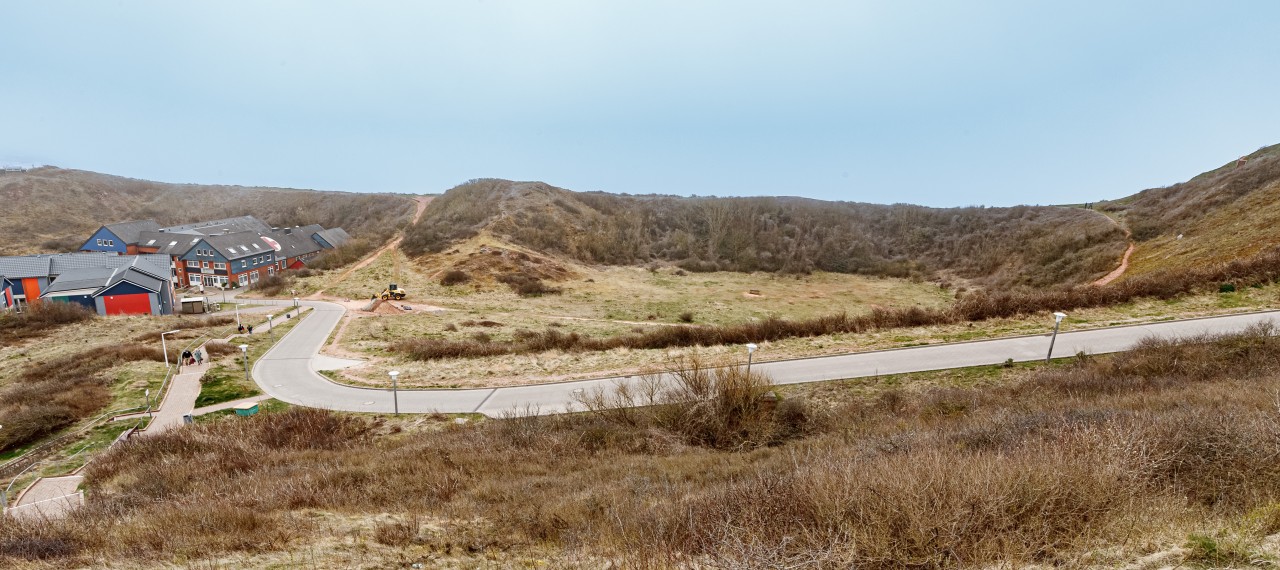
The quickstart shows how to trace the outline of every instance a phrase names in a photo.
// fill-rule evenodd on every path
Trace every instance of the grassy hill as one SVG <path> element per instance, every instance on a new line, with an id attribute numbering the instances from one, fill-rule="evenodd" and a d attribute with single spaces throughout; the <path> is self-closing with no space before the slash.
<path id="1" fill-rule="evenodd" d="M 1131 229 L 1137 245 L 1128 276 L 1137 276 L 1163 270 L 1182 270 L 1247 258 L 1280 247 L 1280 234 L 1274 231 L 1275 222 L 1280 219 L 1280 145 L 1263 148 L 1247 156 L 1244 164 L 1233 160 L 1219 168 L 1201 174 L 1185 182 L 1166 187 L 1150 189 L 1117 201 L 1101 205 L 1106 210 L 1122 218 Z"/>
<path id="2" fill-rule="evenodd" d="M 691 271 L 756 271 L 803 273 L 815 270 L 883 276 L 972 280 L 983 285 L 1041 286 L 1089 282 L 1114 268 L 1125 248 L 1124 232 L 1104 216 L 1090 210 L 1056 207 L 968 208 L 939 209 L 908 205 L 879 205 L 785 197 L 732 198 L 616 195 L 596 192 L 574 192 L 541 183 L 486 179 L 460 184 L 432 202 L 420 223 L 410 228 L 403 245 L 411 256 L 444 251 L 457 242 L 485 231 L 517 245 L 586 262 L 611 265 L 642 265 L 657 262 L 674 264 Z"/>
<path id="3" fill-rule="evenodd" d="M 19 173 L 0 173 L 0 202 L 6 205 L 0 213 L 0 255 L 16 255 L 43 251 L 72 250 L 102 224 L 137 219 L 153 219 L 164 225 L 250 214 L 276 226 L 318 223 L 328 227 L 342 227 L 357 238 L 380 241 L 411 220 L 414 202 L 403 196 L 253 187 L 158 183 L 77 170 L 43 167 Z"/>

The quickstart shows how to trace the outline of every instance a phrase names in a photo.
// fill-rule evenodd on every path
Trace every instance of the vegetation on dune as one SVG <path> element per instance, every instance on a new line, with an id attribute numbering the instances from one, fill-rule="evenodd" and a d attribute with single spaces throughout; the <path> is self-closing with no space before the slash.
<path id="1" fill-rule="evenodd" d="M 1185 182 L 1162 188 L 1148 189 L 1126 199 L 1100 205 L 1106 210 L 1124 213 L 1135 240 L 1144 241 L 1160 235 L 1176 234 L 1191 230 L 1201 219 L 1257 190 L 1269 187 L 1280 181 L 1280 145 L 1262 148 L 1246 157 L 1243 164 L 1233 161 L 1217 169 L 1202 174 Z"/>
<path id="2" fill-rule="evenodd" d="M 991 387 L 887 391 L 821 408 L 785 398 L 770 410 L 758 396 L 767 386 L 743 374 L 734 379 L 690 378 L 656 406 L 547 417 L 514 417 L 461 426 L 445 421 L 430 438 L 401 433 L 377 420 L 302 409 L 199 425 L 120 446 L 89 466 L 93 500 L 74 516 L 61 521 L 17 520 L 0 527 L 0 556 L 70 564 L 87 560 L 144 561 L 306 550 L 331 532 L 316 512 L 379 514 L 381 523 L 355 532 L 371 557 L 385 544 L 398 564 L 469 552 L 486 558 L 555 552 L 617 561 L 625 566 L 941 568 L 1020 564 L 1115 566 L 1155 545 L 1193 545 L 1185 554 L 1192 563 L 1254 558 L 1262 537 L 1280 530 L 1274 504 L 1280 484 L 1280 464 L 1266 460 L 1280 444 L 1274 394 L 1280 387 L 1280 340 L 1271 329 L 1256 329 L 1247 334 L 1142 343 L 1134 352 L 1079 359 Z M 644 389 L 618 398 L 645 401 Z"/>
<path id="3" fill-rule="evenodd" d="M 166 225 L 252 214 L 276 227 L 317 224 L 330 228 L 341 227 L 354 236 L 375 243 L 383 242 L 412 220 L 414 204 L 404 196 L 249 187 L 159 183 L 75 170 L 46 167 L 19 173 L 0 174 L 0 201 L 13 206 L 0 213 L 0 256 L 47 251 L 73 251 L 101 225 L 130 220 L 153 219 L 162 225 Z M 57 200 L 42 200 L 41 196 L 58 196 Z M 59 220 L 51 226 L 48 220 Z"/>
<path id="4" fill-rule="evenodd" d="M 95 313 L 82 305 L 71 303 L 45 302 L 28 306 L 22 313 L 8 311 L 0 312 L 0 345 L 8 345 L 24 340 L 48 336 L 62 326 L 86 321 L 95 317 Z"/>
<path id="5" fill-rule="evenodd" d="M 1168 299 L 1200 290 L 1233 291 L 1238 288 L 1280 281 L 1280 248 L 1244 260 L 1187 270 L 1158 272 L 1102 286 L 1084 285 L 1046 290 L 976 291 L 962 296 L 953 306 L 943 309 L 927 309 L 919 307 L 877 308 L 860 315 L 841 313 L 805 319 L 786 319 L 775 317 L 735 324 L 668 326 L 607 337 L 597 337 L 550 328 L 540 331 L 518 330 L 511 342 L 495 342 L 487 337 L 459 340 L 428 338 L 404 338 L 390 342 L 389 349 L 416 360 L 434 360 L 448 358 L 473 358 L 552 351 L 604 351 L 622 348 L 643 350 L 683 347 L 728 345 L 932 325 L 973 322 L 1053 311 L 1109 306 L 1145 297 Z"/>
<path id="6" fill-rule="evenodd" d="M 659 259 L 693 271 L 761 271 L 802 273 L 816 270 L 900 277 L 923 277 L 945 272 L 996 286 L 1038 286 L 1083 282 L 1111 270 L 1125 248 L 1123 232 L 1104 217 L 1088 210 L 1052 207 L 970 208 L 940 209 L 906 205 L 889 206 L 792 198 L 692 198 L 576 193 L 542 184 L 485 179 L 468 182 L 432 201 L 420 222 L 409 229 L 403 247 L 411 255 L 445 251 L 451 243 L 486 230 L 522 246 L 563 255 L 585 262 L 639 266 Z"/>
<path id="7" fill-rule="evenodd" d="M 35 364 L 23 370 L 16 382 L 0 390 L 0 425 L 4 426 L 0 433 L 0 453 L 37 441 L 92 415 L 110 402 L 109 380 L 102 374 L 109 368 L 129 362 L 142 360 L 163 361 L 164 357 L 159 346 L 142 346 L 125 344 L 100 347 L 65 357 Z M 176 358 L 176 353 L 169 356 Z"/>

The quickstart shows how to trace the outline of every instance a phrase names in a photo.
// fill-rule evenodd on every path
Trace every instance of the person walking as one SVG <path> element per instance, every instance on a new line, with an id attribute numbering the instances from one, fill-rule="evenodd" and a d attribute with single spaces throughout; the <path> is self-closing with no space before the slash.
<path id="1" fill-rule="evenodd" d="M 202 365 L 203 361 L 203 354 L 201 350 L 197 349 L 193 352 L 197 367 L 198 366 Z"/>
<path id="2" fill-rule="evenodd" d="M 238 333 L 240 334 L 244 334 L 245 332 L 245 326 L 241 323 L 238 327 Z"/>
<path id="3" fill-rule="evenodd" d="M 249 325 L 247 328 L 248 334 L 251 335 L 252 335 L 253 331 L 253 325 Z"/>
<path id="4" fill-rule="evenodd" d="M 185 349 L 181 354 L 181 359 L 180 366 L 189 364 L 192 357 L 191 351 Z"/>

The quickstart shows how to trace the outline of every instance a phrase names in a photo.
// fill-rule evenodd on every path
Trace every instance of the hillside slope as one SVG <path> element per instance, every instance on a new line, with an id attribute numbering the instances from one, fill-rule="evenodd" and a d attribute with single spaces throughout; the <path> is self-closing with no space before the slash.
<path id="1" fill-rule="evenodd" d="M 252 187 L 159 183 L 76 170 L 43 167 L 24 172 L 0 174 L 0 202 L 6 205 L 0 212 L 0 256 L 75 248 L 102 224 L 137 219 L 153 219 L 164 225 L 251 214 L 275 226 L 298 225 L 318 223 L 328 227 L 342 227 L 357 238 L 381 241 L 401 226 L 410 222 L 414 209 L 413 201 L 403 196 Z"/>
<path id="2" fill-rule="evenodd" d="M 1106 274 L 1117 264 L 1125 248 L 1124 232 L 1104 216 L 1088 210 L 1056 207 L 968 208 L 939 209 L 908 205 L 878 205 L 787 197 L 723 198 L 618 195 L 574 192 L 539 183 L 488 179 L 472 181 L 450 190 L 431 204 L 421 222 L 410 229 L 403 247 L 412 255 L 443 251 L 456 241 L 486 231 L 518 245 L 590 263 L 628 265 L 667 262 L 695 271 L 730 270 L 804 273 L 813 270 L 886 276 L 960 278 L 988 285 L 1039 286 L 1082 283 Z"/>
<path id="3" fill-rule="evenodd" d="M 1274 230 L 1280 218 L 1280 145 L 1262 148 L 1246 157 L 1243 163 L 1234 160 L 1219 168 L 1199 175 L 1185 182 L 1162 188 L 1150 189 L 1100 207 L 1123 218 L 1132 231 L 1137 245 L 1127 277 L 1165 270 L 1181 270 L 1246 258 L 1280 247 L 1280 234 Z"/>

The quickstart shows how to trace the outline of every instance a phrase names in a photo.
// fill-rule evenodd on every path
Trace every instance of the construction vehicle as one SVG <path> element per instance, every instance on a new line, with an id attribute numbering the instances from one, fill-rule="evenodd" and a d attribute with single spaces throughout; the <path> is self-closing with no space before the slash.
<path id="1" fill-rule="evenodd" d="M 403 300 L 407 295 L 407 291 L 399 288 L 396 284 L 391 283 L 388 288 L 381 292 L 380 297 L 383 300 Z"/>

